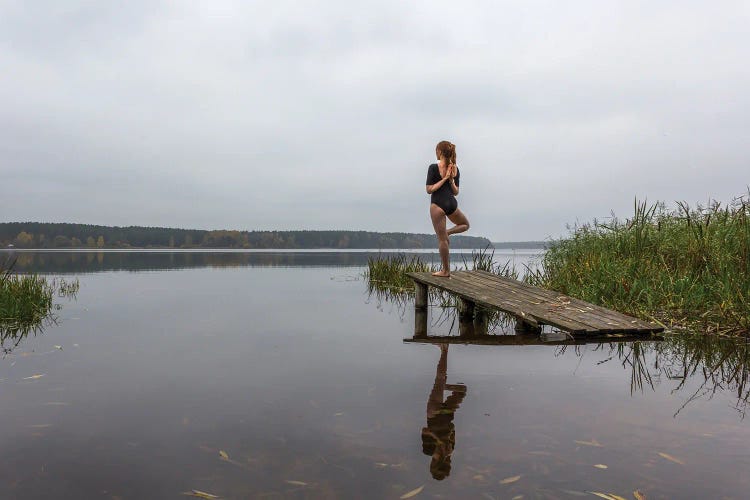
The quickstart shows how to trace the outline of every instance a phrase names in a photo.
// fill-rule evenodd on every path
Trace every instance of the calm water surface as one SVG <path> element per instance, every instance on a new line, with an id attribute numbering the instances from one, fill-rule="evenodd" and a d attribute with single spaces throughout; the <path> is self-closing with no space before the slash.
<path id="1" fill-rule="evenodd" d="M 413 334 L 414 313 L 410 306 L 369 297 L 362 277 L 368 253 L 122 253 L 54 253 L 21 253 L 18 269 L 79 277 L 81 287 L 76 301 L 63 300 L 56 322 L 41 333 L 3 346 L 8 352 L 0 361 L 0 498 L 185 498 L 182 493 L 197 489 L 226 498 L 397 498 L 423 486 L 415 498 L 594 498 L 592 491 L 632 498 L 636 489 L 649 498 L 747 498 L 750 491 L 750 425 L 746 418 L 748 352 L 715 342 L 697 347 L 685 342 L 520 346 L 440 345 L 404 343 Z M 430 334 L 455 334 L 438 307 L 431 310 Z M 527 263 L 534 252 L 497 253 L 496 259 Z"/>

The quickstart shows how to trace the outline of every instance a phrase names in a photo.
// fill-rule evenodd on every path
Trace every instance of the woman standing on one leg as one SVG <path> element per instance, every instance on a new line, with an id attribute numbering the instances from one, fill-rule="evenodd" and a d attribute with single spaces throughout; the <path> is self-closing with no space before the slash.
<path id="1" fill-rule="evenodd" d="M 430 215 L 437 238 L 442 267 L 441 271 L 433 273 L 433 276 L 450 277 L 449 244 L 449 236 L 469 230 L 469 222 L 465 215 L 459 210 L 455 196 L 459 194 L 459 187 L 460 173 L 456 164 L 456 158 L 455 145 L 447 141 L 440 141 L 436 147 L 436 155 L 439 163 L 429 165 L 427 174 L 426 187 L 427 194 L 431 194 Z M 446 230 L 446 218 L 450 220 L 455 226 Z"/>

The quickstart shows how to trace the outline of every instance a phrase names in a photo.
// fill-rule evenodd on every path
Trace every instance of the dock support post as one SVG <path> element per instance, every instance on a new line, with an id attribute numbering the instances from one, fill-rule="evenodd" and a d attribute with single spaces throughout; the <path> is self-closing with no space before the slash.
<path id="1" fill-rule="evenodd" d="M 528 321 L 521 317 L 516 317 L 515 333 L 528 334 L 532 333 L 539 334 L 542 332 L 542 327 L 537 323 Z"/>
<path id="2" fill-rule="evenodd" d="M 428 314 L 426 308 L 415 308 L 415 323 L 414 338 L 423 338 L 427 337 L 427 318 Z"/>
<path id="3" fill-rule="evenodd" d="M 460 321 L 468 319 L 470 322 L 473 318 L 475 309 L 475 304 L 461 297 L 458 297 L 457 302 L 457 308 Z"/>
<path id="4" fill-rule="evenodd" d="M 481 307 L 476 307 L 473 321 L 474 331 L 476 335 L 487 335 L 488 331 L 488 323 L 489 323 L 487 311 Z"/>
<path id="5" fill-rule="evenodd" d="M 414 338 L 418 337 L 422 338 L 427 336 L 427 321 L 428 291 L 428 287 L 426 284 L 414 281 L 415 291 L 415 323 Z"/>
<path id="6" fill-rule="evenodd" d="M 427 285 L 423 283 L 416 282 L 414 283 L 415 289 L 415 309 L 426 309 L 428 304 L 428 289 Z"/>

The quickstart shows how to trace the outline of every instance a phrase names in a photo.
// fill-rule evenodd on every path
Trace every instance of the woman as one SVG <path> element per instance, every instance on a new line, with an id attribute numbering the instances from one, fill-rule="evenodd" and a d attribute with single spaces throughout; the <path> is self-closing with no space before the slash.
<path id="1" fill-rule="evenodd" d="M 426 192 L 431 195 L 430 214 L 434 229 L 437 235 L 439 252 L 441 257 L 442 269 L 431 274 L 440 277 L 450 277 L 449 246 L 449 235 L 460 233 L 468 230 L 470 226 L 467 218 L 458 208 L 455 196 L 459 194 L 459 187 L 460 173 L 456 164 L 456 158 L 455 145 L 447 141 L 440 141 L 436 147 L 436 155 L 439 163 L 429 165 L 426 183 Z M 446 218 L 456 225 L 446 230 Z"/>
<path id="2" fill-rule="evenodd" d="M 450 475 L 452 454 L 456 443 L 454 419 L 455 413 L 466 395 L 467 389 L 464 384 L 446 384 L 447 376 L 447 364 L 448 344 L 440 344 L 441 354 L 438 364 L 433 388 L 428 398 L 427 409 L 427 426 L 423 428 L 421 433 L 423 453 L 432 457 L 430 465 L 430 471 L 434 479 L 441 480 Z M 451 392 L 447 399 L 443 399 L 446 390 Z"/>

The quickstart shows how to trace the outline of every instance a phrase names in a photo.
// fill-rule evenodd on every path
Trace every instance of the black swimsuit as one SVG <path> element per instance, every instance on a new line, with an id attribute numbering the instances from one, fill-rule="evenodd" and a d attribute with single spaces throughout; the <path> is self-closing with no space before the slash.
<path id="1" fill-rule="evenodd" d="M 431 194 L 431 202 L 438 206 L 448 215 L 452 214 L 458 207 L 457 201 L 450 186 L 450 181 L 446 181 L 439 189 Z M 432 185 L 440 181 L 442 177 L 440 176 L 438 164 L 431 164 L 428 169 L 426 185 Z M 457 173 L 454 180 L 457 188 L 459 185 L 460 172 L 457 167 Z"/>

